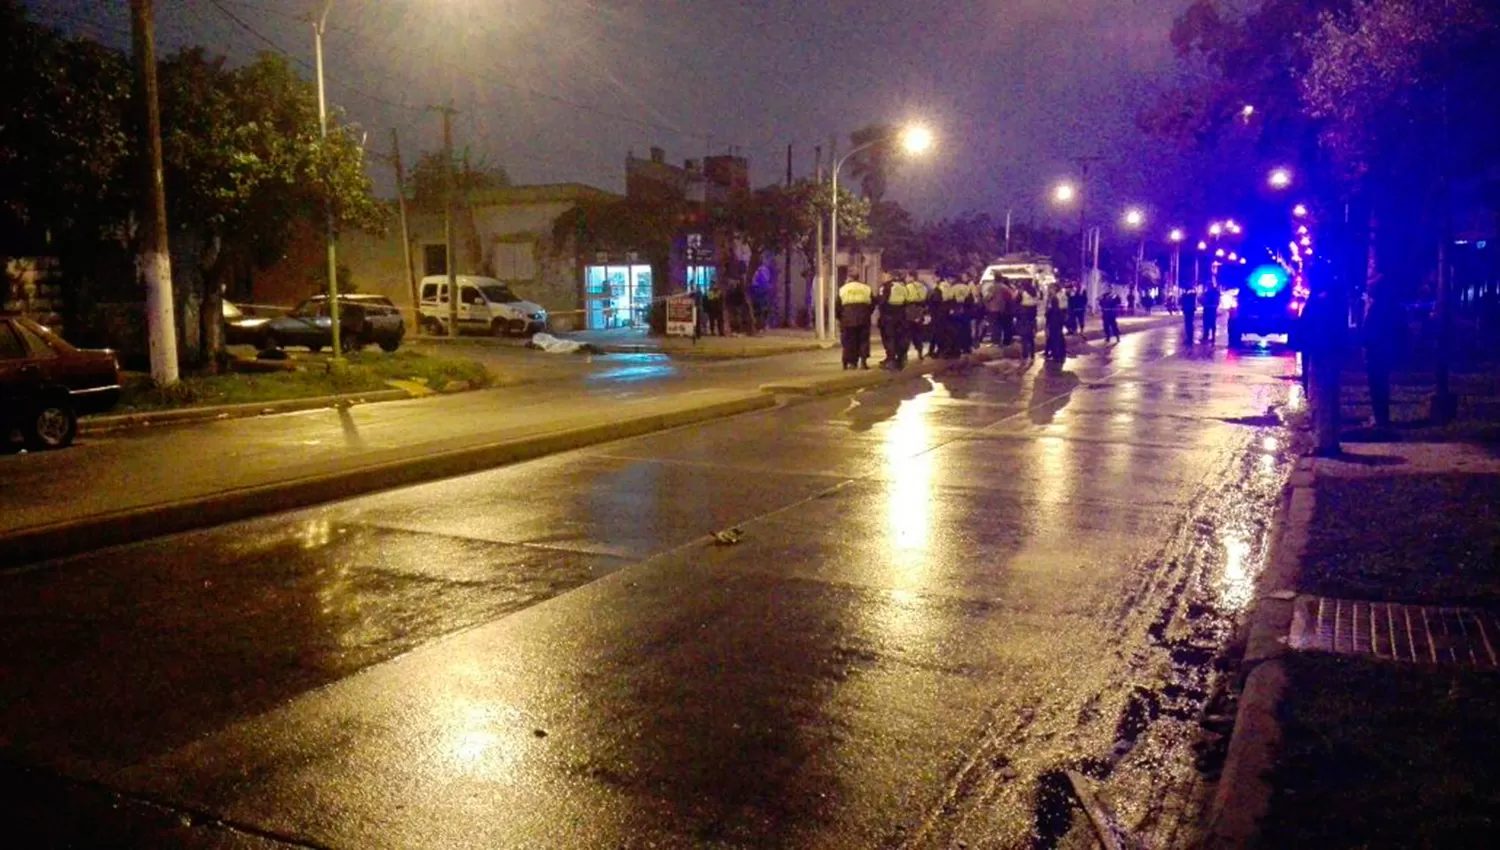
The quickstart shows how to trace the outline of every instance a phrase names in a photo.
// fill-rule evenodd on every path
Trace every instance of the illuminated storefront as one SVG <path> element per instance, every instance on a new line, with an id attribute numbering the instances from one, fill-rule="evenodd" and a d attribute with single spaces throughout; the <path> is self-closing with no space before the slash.
<path id="1" fill-rule="evenodd" d="M 649 321 L 653 287 L 651 266 L 643 264 L 586 265 L 585 275 L 588 330 L 597 330 L 646 326 Z"/>

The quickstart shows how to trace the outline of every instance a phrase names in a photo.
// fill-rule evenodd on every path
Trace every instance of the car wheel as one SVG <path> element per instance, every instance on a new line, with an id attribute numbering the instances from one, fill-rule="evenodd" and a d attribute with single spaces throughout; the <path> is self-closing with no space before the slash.
<path id="1" fill-rule="evenodd" d="M 378 342 L 379 346 L 385 353 L 393 353 L 399 349 L 401 341 L 399 338 L 386 338 Z"/>
<path id="2" fill-rule="evenodd" d="M 367 343 L 363 340 L 362 336 L 356 333 L 341 334 L 340 345 L 345 354 L 357 353 L 363 349 Z"/>
<path id="3" fill-rule="evenodd" d="M 23 439 L 28 449 L 38 451 L 64 448 L 72 444 L 77 432 L 77 415 L 71 403 L 63 400 L 49 400 L 41 403 L 25 417 L 21 424 Z"/>
<path id="4" fill-rule="evenodd" d="M 262 338 L 259 347 L 262 351 L 279 349 L 282 348 L 280 342 L 274 333 L 267 332 Z"/>
<path id="5" fill-rule="evenodd" d="M 496 319 L 491 322 L 490 331 L 493 336 L 498 337 L 503 337 L 508 335 L 508 326 L 505 320 L 500 319 Z"/>
<path id="6" fill-rule="evenodd" d="M 310 353 L 316 353 L 320 352 L 323 346 L 320 344 L 309 344 L 307 347 Z"/>
<path id="7" fill-rule="evenodd" d="M 444 336 L 444 326 L 438 319 L 427 317 L 423 319 L 422 325 L 424 333 L 431 336 Z"/>

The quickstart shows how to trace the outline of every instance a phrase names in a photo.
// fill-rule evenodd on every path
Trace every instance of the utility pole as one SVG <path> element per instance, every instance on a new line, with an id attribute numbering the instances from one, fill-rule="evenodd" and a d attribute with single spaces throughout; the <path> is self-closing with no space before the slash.
<path id="1" fill-rule="evenodd" d="M 143 174 L 140 255 L 137 262 L 145 282 L 149 356 L 152 380 L 159 386 L 173 385 L 178 381 L 177 341 L 164 186 L 152 0 L 131 0 L 133 52 L 136 92 L 144 111 L 146 159 Z"/>
<path id="2" fill-rule="evenodd" d="M 783 245 L 783 327 L 791 327 L 791 267 L 792 257 L 791 244 L 788 239 Z M 788 144 L 787 148 L 786 169 L 786 185 L 789 190 L 793 183 L 793 145 Z"/>
<path id="3" fill-rule="evenodd" d="M 448 281 L 448 336 L 455 338 L 459 335 L 458 316 L 458 303 L 459 297 L 455 259 L 453 227 L 453 209 L 456 190 L 453 162 L 453 150 L 451 120 L 457 112 L 450 104 L 436 109 L 442 114 L 445 173 L 445 202 L 444 206 L 445 262 Z"/>
<path id="4" fill-rule="evenodd" d="M 824 294 L 825 300 L 824 314 L 827 325 L 824 338 L 833 339 L 837 337 L 834 323 L 837 310 L 837 294 L 841 284 L 839 279 L 838 234 L 838 188 L 837 184 L 838 162 L 838 135 L 833 133 L 830 138 L 830 151 L 829 158 L 831 178 L 833 213 L 830 219 L 829 244 L 829 275 Z"/>
<path id="5" fill-rule="evenodd" d="M 341 344 L 341 326 L 338 296 L 334 191 L 331 175 L 327 175 L 325 207 L 326 215 L 325 235 L 328 284 L 328 304 L 331 327 L 332 357 L 331 363 L 337 370 L 344 362 Z M 323 41 L 327 18 L 333 5 L 333 0 L 326 0 L 321 15 L 313 24 L 315 39 L 315 56 L 320 132 L 320 139 L 326 147 L 328 134 L 328 124 L 324 78 Z"/>
<path id="6" fill-rule="evenodd" d="M 824 226 L 822 213 L 818 212 L 816 216 L 815 245 L 815 266 L 813 284 L 813 316 L 815 328 L 815 336 L 819 341 L 827 339 L 827 327 L 824 320 L 825 301 L 823 294 L 825 284 L 824 271 Z M 815 150 L 816 172 L 816 184 L 821 191 L 823 176 L 822 146 L 817 146 Z"/>
<path id="7" fill-rule="evenodd" d="M 391 133 L 393 152 L 393 160 L 398 192 L 398 207 L 406 274 L 412 299 L 413 321 L 413 329 L 420 329 L 421 320 L 420 313 L 420 298 L 418 285 L 414 272 L 404 181 L 404 170 L 399 145 L 398 131 L 393 126 Z"/>
<path id="8" fill-rule="evenodd" d="M 1009 207 L 1006 213 L 1005 236 L 1005 254 L 1009 255 L 1011 251 L 1012 216 L 1013 210 Z"/>

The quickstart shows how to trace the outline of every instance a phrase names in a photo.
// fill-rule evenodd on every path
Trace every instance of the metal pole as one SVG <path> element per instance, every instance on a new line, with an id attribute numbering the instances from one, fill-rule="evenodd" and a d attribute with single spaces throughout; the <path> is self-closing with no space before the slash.
<path id="1" fill-rule="evenodd" d="M 134 71 L 144 117 L 145 144 L 147 157 L 143 174 L 145 185 L 142 199 L 140 271 L 145 280 L 149 359 L 153 381 L 161 387 L 178 383 L 177 340 L 168 237 L 168 230 L 163 173 L 152 0 L 131 0 Z"/>
<path id="2" fill-rule="evenodd" d="M 404 171 L 400 152 L 397 128 L 392 128 L 393 161 L 398 191 L 398 206 L 406 274 L 412 299 L 413 323 L 414 330 L 420 330 L 421 321 L 420 312 L 420 300 L 418 284 L 414 271 L 404 184 Z"/>
<path id="3" fill-rule="evenodd" d="M 1005 252 L 1008 256 L 1011 252 L 1012 242 L 1011 244 L 1012 224 L 1012 209 L 1008 208 L 1006 214 L 1005 237 Z"/>
<path id="4" fill-rule="evenodd" d="M 336 367 L 343 362 L 337 278 L 336 237 L 332 180 L 330 179 L 325 188 L 328 194 L 325 200 L 325 232 L 328 287 L 328 302 L 332 339 L 332 361 Z M 326 145 L 328 134 L 322 41 L 327 19 L 334 0 L 326 0 L 321 16 L 314 25 L 316 70 L 320 128 L 320 138 Z"/>
<path id="5" fill-rule="evenodd" d="M 790 241 L 785 241 L 783 247 L 783 327 L 791 327 L 791 274 L 792 252 Z M 787 147 L 786 176 L 786 187 L 791 188 L 793 181 L 793 147 L 790 143 Z"/>
<path id="6" fill-rule="evenodd" d="M 823 296 L 824 284 L 824 223 L 823 218 L 820 213 L 816 218 L 815 247 L 815 265 L 813 281 L 813 316 L 816 338 L 821 341 L 827 339 L 824 318 L 825 300 Z M 816 185 L 821 188 L 823 176 L 822 147 L 818 146 L 815 150 L 816 170 Z"/>
<path id="7" fill-rule="evenodd" d="M 455 261 L 456 255 L 453 243 L 453 210 L 455 190 L 455 181 L 453 171 L 453 155 L 451 119 L 455 111 L 450 104 L 442 109 L 446 186 L 444 211 L 445 257 L 448 282 L 449 319 L 448 336 L 455 338 L 459 335 L 458 318 L 458 306 L 459 296 Z"/>
<path id="8" fill-rule="evenodd" d="M 838 173 L 842 164 L 842 159 L 836 159 L 832 167 L 831 178 L 832 195 L 830 225 L 830 256 L 831 280 L 828 292 L 830 299 L 835 298 L 839 287 L 838 228 L 839 206 Z M 828 336 L 832 337 L 832 317 L 836 311 L 834 307 L 827 307 L 824 311 L 830 322 Z"/>

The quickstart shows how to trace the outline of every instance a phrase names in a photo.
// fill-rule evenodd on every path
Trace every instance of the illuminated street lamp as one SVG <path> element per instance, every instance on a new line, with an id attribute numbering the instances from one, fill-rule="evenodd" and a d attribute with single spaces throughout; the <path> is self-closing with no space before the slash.
<path id="1" fill-rule="evenodd" d="M 835 311 L 838 276 L 838 217 L 839 209 L 838 176 L 842 166 L 853 155 L 879 144 L 897 139 L 905 152 L 912 155 L 919 155 L 928 152 L 936 142 L 931 129 L 918 125 L 911 125 L 892 134 L 874 139 L 853 148 L 835 161 L 832 168 L 831 185 L 832 191 L 830 236 L 831 266 L 831 280 L 825 299 L 820 299 L 820 303 L 826 300 L 824 318 L 827 328 L 820 323 L 818 337 L 826 340 L 832 333 L 832 319 Z"/>
<path id="2" fill-rule="evenodd" d="M 1295 217 L 1302 218 L 1308 216 L 1309 211 L 1306 205 L 1298 203 L 1293 209 L 1293 214 Z"/>
<path id="3" fill-rule="evenodd" d="M 1078 193 L 1076 187 L 1070 183 L 1061 183 L 1055 187 L 1053 194 L 1054 200 L 1060 204 L 1071 204 L 1076 198 Z"/>
<path id="4" fill-rule="evenodd" d="M 1207 241 L 1199 241 L 1197 247 L 1198 251 L 1203 251 L 1207 250 L 1208 246 Z"/>
<path id="5" fill-rule="evenodd" d="M 1180 288 L 1181 245 L 1187 236 L 1181 228 L 1173 228 L 1168 235 L 1169 241 L 1173 243 L 1173 252 L 1171 272 L 1171 285 L 1172 289 Z"/>
<path id="6" fill-rule="evenodd" d="M 1145 212 L 1138 208 L 1131 208 L 1125 213 L 1123 221 L 1128 228 L 1136 230 L 1141 230 L 1146 220 Z M 1132 286 L 1132 292 L 1137 292 L 1139 288 L 1140 272 L 1144 257 L 1145 236 L 1143 229 L 1135 264 Z"/>
<path id="7" fill-rule="evenodd" d="M 1293 181 L 1293 176 L 1290 170 L 1286 168 L 1276 168 L 1270 172 L 1268 179 L 1269 185 L 1274 189 L 1279 190 L 1283 190 L 1290 187 Z"/>
<path id="8" fill-rule="evenodd" d="M 1217 238 L 1222 235 L 1224 229 L 1222 224 L 1218 223 L 1214 223 L 1210 226 L 1209 231 L 1210 235 Z"/>
<path id="9" fill-rule="evenodd" d="M 1233 220 L 1229 220 L 1224 223 L 1225 230 L 1232 234 L 1238 235 L 1242 232 L 1242 228 Z"/>
<path id="10" fill-rule="evenodd" d="M 1215 256 L 1218 258 L 1224 258 L 1226 253 L 1224 249 L 1220 248 L 1215 251 Z"/>

